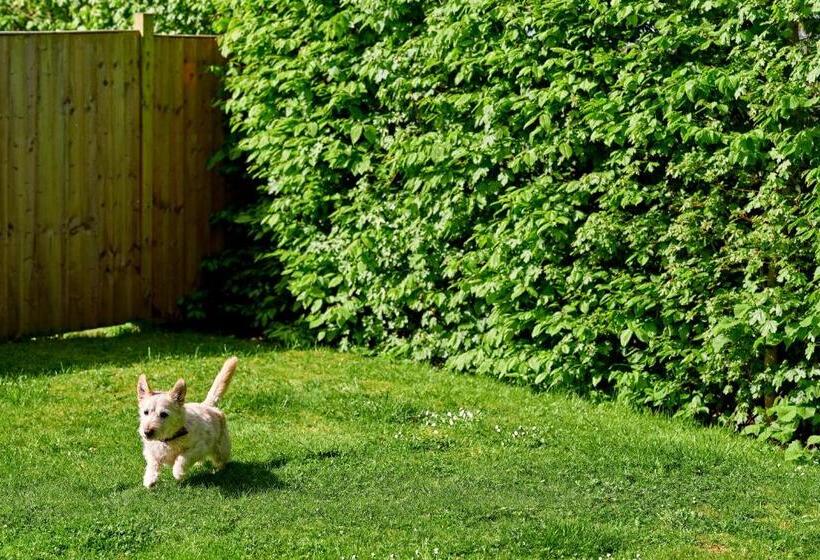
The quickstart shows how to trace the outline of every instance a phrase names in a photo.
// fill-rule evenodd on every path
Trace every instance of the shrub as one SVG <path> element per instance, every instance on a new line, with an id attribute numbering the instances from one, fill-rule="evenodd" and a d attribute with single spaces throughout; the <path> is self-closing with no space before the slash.
<path id="1" fill-rule="evenodd" d="M 704 0 L 684 3 L 640 0 L 574 2 L 526 0 L 351 0 L 340 4 L 315 0 L 282 0 L 271 8 L 259 1 L 227 1 L 223 48 L 231 61 L 226 83 L 231 95 L 226 106 L 254 174 L 263 184 L 258 202 L 243 216 L 281 266 L 281 274 L 269 277 L 267 293 L 289 292 L 300 321 L 323 343 L 384 349 L 451 367 L 600 395 L 612 393 L 628 402 L 740 426 L 764 420 L 763 404 L 790 430 L 782 442 L 810 433 L 820 389 L 815 342 L 820 326 L 817 291 L 818 217 L 818 50 L 814 40 L 816 3 L 799 1 Z M 257 301 L 253 311 L 268 325 L 281 298 Z"/>

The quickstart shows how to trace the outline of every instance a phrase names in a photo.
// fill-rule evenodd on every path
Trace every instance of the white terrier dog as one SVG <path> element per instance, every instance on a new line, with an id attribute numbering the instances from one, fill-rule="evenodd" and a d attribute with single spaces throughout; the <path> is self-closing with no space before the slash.
<path id="1" fill-rule="evenodd" d="M 217 469 L 224 467 L 230 456 L 230 442 L 224 413 L 215 406 L 228 387 L 238 361 L 236 357 L 231 357 L 224 364 L 214 381 L 203 403 L 185 403 L 186 383 L 180 378 L 169 392 L 152 392 L 144 375 L 139 376 L 137 386 L 140 420 L 139 433 L 143 442 L 143 454 L 146 461 L 146 468 L 143 481 L 144 487 L 151 488 L 157 481 L 161 464 L 173 465 L 172 471 L 175 479 L 181 481 L 189 467 L 208 457 Z"/>

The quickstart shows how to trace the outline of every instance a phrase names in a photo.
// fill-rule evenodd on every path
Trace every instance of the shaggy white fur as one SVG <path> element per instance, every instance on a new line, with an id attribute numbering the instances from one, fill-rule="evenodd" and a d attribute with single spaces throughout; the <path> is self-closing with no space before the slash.
<path id="1" fill-rule="evenodd" d="M 189 467 L 202 460 L 209 458 L 217 469 L 224 467 L 230 456 L 230 442 L 224 413 L 216 407 L 219 399 L 228 388 L 238 361 L 237 357 L 231 357 L 225 363 L 213 383 L 205 400 L 201 403 L 185 403 L 186 383 L 180 378 L 169 392 L 152 392 L 144 375 L 138 377 L 137 392 L 140 414 L 139 434 L 143 442 L 143 452 L 146 462 L 143 484 L 149 489 L 157 483 L 160 465 L 173 465 L 172 470 L 175 480 L 181 480 Z"/>

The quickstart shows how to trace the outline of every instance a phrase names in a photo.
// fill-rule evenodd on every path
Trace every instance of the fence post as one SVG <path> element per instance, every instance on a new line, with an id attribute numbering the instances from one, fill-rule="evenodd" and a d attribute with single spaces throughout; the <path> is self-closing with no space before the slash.
<path id="1" fill-rule="evenodd" d="M 153 13 L 136 13 L 134 20 L 134 27 L 140 34 L 140 155 L 141 165 L 140 178 L 141 204 L 141 276 L 143 284 L 144 318 L 151 318 L 153 314 L 152 273 L 153 239 L 152 226 L 153 218 L 153 144 L 154 80 L 154 26 Z"/>

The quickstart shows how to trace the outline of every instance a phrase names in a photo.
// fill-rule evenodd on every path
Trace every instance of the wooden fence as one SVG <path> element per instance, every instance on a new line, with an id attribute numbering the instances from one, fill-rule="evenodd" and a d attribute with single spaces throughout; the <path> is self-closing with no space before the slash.
<path id="1" fill-rule="evenodd" d="M 209 228 L 209 216 L 223 204 L 224 186 L 219 175 L 207 170 L 207 162 L 222 142 L 223 118 L 212 102 L 219 84 L 209 68 L 222 62 L 214 36 L 154 36 L 151 17 L 138 15 L 134 31 L 30 33 L 0 33 L 0 338 L 86 328 L 138 319 L 175 317 L 177 299 L 196 286 L 201 258 L 220 246 L 220 236 Z"/>

